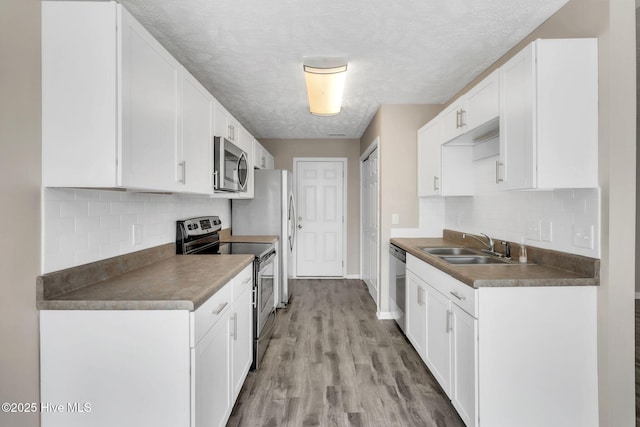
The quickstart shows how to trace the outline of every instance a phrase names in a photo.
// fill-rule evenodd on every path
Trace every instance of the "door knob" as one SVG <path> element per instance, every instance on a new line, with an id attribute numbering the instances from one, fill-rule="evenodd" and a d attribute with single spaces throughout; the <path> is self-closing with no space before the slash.
<path id="1" fill-rule="evenodd" d="M 300 229 L 304 227 L 300 224 L 299 223 L 297 227 Z"/>

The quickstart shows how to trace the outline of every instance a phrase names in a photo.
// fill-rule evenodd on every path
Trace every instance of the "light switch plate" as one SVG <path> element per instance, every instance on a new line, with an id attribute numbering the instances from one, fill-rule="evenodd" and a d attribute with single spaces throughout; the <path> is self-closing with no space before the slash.
<path id="1" fill-rule="evenodd" d="M 573 224 L 572 229 L 572 236 L 573 245 L 576 247 L 591 249 L 593 249 L 594 241 L 594 225 L 577 224 Z"/>
<path id="2" fill-rule="evenodd" d="M 395 213 L 391 215 L 391 221 L 392 225 L 398 225 L 400 221 L 399 216 L 399 214 Z"/>

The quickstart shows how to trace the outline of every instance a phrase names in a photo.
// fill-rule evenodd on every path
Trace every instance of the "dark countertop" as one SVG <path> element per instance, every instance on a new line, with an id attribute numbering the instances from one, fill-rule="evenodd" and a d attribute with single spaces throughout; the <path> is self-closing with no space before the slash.
<path id="1" fill-rule="evenodd" d="M 598 269 L 600 260 L 565 253 L 561 256 L 556 256 L 563 264 L 553 266 L 537 262 L 531 259 L 531 253 L 538 254 L 541 260 L 550 255 L 546 252 L 556 252 L 538 249 L 534 250 L 528 246 L 530 264 L 519 264 L 517 259 L 508 264 L 458 265 L 450 264 L 436 256 L 419 249 L 423 247 L 469 247 L 477 249 L 474 245 L 465 245 L 456 239 L 448 238 L 445 232 L 445 238 L 392 238 L 391 242 L 416 257 L 474 288 L 487 287 L 516 287 L 539 286 L 594 286 L 599 284 Z M 593 270 L 593 274 L 584 274 L 589 272 Z M 517 254 L 517 249 L 512 251 Z"/>
<path id="2" fill-rule="evenodd" d="M 153 260 L 142 266 L 136 266 L 125 272 L 119 271 L 110 273 L 110 277 L 94 281 L 95 275 L 89 268 L 102 271 L 112 269 L 109 263 L 123 262 L 117 257 L 111 260 L 99 261 L 93 266 L 87 265 L 48 274 L 38 277 L 37 308 L 44 310 L 195 310 L 253 261 L 254 255 L 180 255 L 170 254 L 159 260 Z M 57 289 L 53 295 L 44 288 L 48 287 Z M 73 289 L 64 289 L 65 286 L 73 286 Z"/>

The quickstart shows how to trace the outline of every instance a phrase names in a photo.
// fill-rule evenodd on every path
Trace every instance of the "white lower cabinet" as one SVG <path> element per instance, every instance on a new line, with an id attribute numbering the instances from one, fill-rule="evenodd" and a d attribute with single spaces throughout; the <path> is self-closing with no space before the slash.
<path id="1" fill-rule="evenodd" d="M 453 405 L 467 425 L 477 425 L 478 385 L 478 358 L 477 349 L 478 333 L 477 326 L 479 321 L 455 304 L 451 304 L 450 314 L 451 330 L 451 387 L 449 395 Z"/>
<path id="2" fill-rule="evenodd" d="M 451 387 L 451 335 L 452 327 L 450 314 L 451 312 L 449 299 L 447 298 L 431 286 L 427 285 L 427 326 L 426 330 L 427 338 L 427 342 L 425 362 L 446 393 L 450 395 Z"/>
<path id="3" fill-rule="evenodd" d="M 501 427 L 520 426 L 598 426 L 597 345 L 596 286 L 484 287 L 475 289 L 407 253 L 408 294 L 407 299 L 407 336 L 467 426 Z M 518 265 L 502 267 L 518 269 Z"/>
<path id="4" fill-rule="evenodd" d="M 406 297 L 406 333 L 407 337 L 418 353 L 424 361 L 425 356 L 426 340 L 426 287 L 423 281 L 410 271 L 406 271 L 407 288 Z"/>
<path id="5" fill-rule="evenodd" d="M 195 395 L 195 426 L 208 426 L 215 427 L 224 426 L 232 403 L 230 379 L 231 375 L 231 344 L 229 337 L 231 315 L 228 310 L 224 317 L 205 335 L 200 343 L 195 347 L 195 367 L 194 371 Z"/>
<path id="6" fill-rule="evenodd" d="M 47 405 L 41 412 L 43 427 L 56 426 L 128 426 L 217 427 L 225 425 L 250 367 L 252 359 L 252 296 L 253 270 L 250 264 L 195 311 L 181 310 L 44 310 L 40 311 L 41 401 Z"/>

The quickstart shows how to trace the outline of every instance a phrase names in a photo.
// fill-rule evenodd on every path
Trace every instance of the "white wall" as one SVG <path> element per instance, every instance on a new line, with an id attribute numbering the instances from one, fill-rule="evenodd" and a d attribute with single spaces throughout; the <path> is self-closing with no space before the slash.
<path id="1" fill-rule="evenodd" d="M 204 196 L 193 196 L 76 189 L 60 189 L 44 188 L 43 193 L 43 235 L 42 272 L 46 273 L 144 249 L 175 241 L 175 220 L 204 215 L 219 215 L 222 221 L 223 228 L 230 227 L 230 200 L 208 198 Z M 133 224 L 142 224 L 141 244 L 133 246 L 132 231 Z"/>
<path id="2" fill-rule="evenodd" d="M 41 177 L 41 101 L 40 18 L 41 2 L 37 0 L 1 0 L 0 5 L 0 195 L 0 221 L 3 225 L 0 253 L 1 290 L 0 305 L 0 402 L 39 402 L 39 357 L 38 314 L 36 307 L 36 278 L 39 273 L 40 217 L 39 193 Z M 39 425 L 39 413 L 0 413 L 0 426 L 31 427 Z"/>

